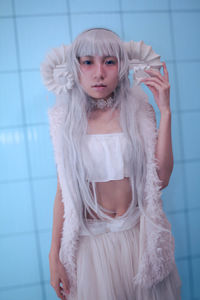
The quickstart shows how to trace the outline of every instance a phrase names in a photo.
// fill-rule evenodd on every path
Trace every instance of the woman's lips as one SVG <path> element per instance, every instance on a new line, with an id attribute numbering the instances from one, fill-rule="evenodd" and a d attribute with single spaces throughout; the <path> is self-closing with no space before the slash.
<path id="1" fill-rule="evenodd" d="M 102 85 L 104 84 L 100 85 L 94 85 L 93 88 L 94 89 L 98 91 L 104 90 L 106 87 L 106 85 Z"/>

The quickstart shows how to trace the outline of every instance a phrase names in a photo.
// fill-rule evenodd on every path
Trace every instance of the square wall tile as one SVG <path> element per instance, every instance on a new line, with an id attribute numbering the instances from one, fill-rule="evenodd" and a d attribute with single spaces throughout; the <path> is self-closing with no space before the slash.
<path id="1" fill-rule="evenodd" d="M 0 184 L 0 235 L 24 232 L 30 231 L 34 231 L 33 213 L 32 209 L 33 209 L 31 201 L 30 187 L 28 181 L 24 182 L 13 182 L 2 184 Z M 9 209 L 9 214 L 8 212 Z"/>
<path id="2" fill-rule="evenodd" d="M 131 11 L 137 10 L 135 11 L 142 10 L 160 10 L 164 10 L 169 8 L 168 0 L 162 0 L 164 1 L 156 0 L 150 0 L 152 1 L 146 0 L 136 0 L 132 1 L 128 0 L 121 0 L 122 10 L 128 11 L 133 10 Z"/>
<path id="3" fill-rule="evenodd" d="M 200 112 L 196 111 L 197 112 L 185 112 L 181 114 L 181 121 L 182 131 L 183 135 L 184 159 L 199 159 L 200 157 L 200 145 L 199 132 L 200 116 Z"/>
<path id="4" fill-rule="evenodd" d="M 200 9 L 200 1 L 198 0 L 189 0 L 191 1 L 185 0 L 177 0 L 175 1 L 171 1 L 171 8 L 174 9 L 184 9 L 188 10 L 193 9 Z"/>
<path id="5" fill-rule="evenodd" d="M 200 110 L 199 91 L 199 74 L 200 62 L 177 62 L 178 85 L 179 90 L 180 102 L 180 109 L 183 110 Z"/>
<path id="6" fill-rule="evenodd" d="M 17 127 L 14 129 L 8 129 L 0 130 L 0 149 L 1 165 L 0 180 L 24 179 L 28 178 L 28 170 L 27 159 L 26 146 L 25 141 L 24 132 L 22 128 L 17 128 Z"/>
<path id="7" fill-rule="evenodd" d="M 22 82 L 24 98 L 24 102 L 26 119 L 26 123 L 28 124 L 37 123 L 37 122 L 41 123 L 43 122 L 48 123 L 47 111 L 49 106 L 51 106 L 55 101 L 55 97 L 49 97 L 50 92 L 47 91 L 45 86 L 43 85 L 41 75 L 39 71 L 25 71 L 27 72 L 22 72 Z M 34 84 L 34 89 L 33 86 L 33 82 Z"/>
<path id="8" fill-rule="evenodd" d="M 200 241 L 199 237 L 200 219 L 200 209 L 195 209 L 197 210 L 192 210 L 188 212 L 189 223 L 190 235 L 191 255 L 200 255 Z"/>
<path id="9" fill-rule="evenodd" d="M 146 45 L 151 45 L 155 53 L 161 55 L 161 61 L 172 60 L 173 58 L 172 46 L 170 26 L 170 21 L 169 14 L 163 12 L 161 13 L 136 13 L 138 14 L 130 13 L 123 13 L 122 15 L 124 28 L 125 40 L 128 41 L 132 40 L 137 41 L 143 40 Z"/>
<path id="10" fill-rule="evenodd" d="M 23 121 L 23 117 L 21 103 L 21 98 L 19 84 L 19 75 L 16 73 L 1 73 L 0 76 L 0 80 L 1 84 L 0 89 L 0 126 L 2 127 L 7 126 L 18 125 L 22 125 Z"/>
<path id="11" fill-rule="evenodd" d="M 8 288 L 10 289 L 0 291 L 0 299 L 5 300 L 14 300 L 12 299 L 21 300 L 27 300 L 27 294 L 28 296 L 28 300 L 35 300 L 35 299 L 39 300 L 43 300 L 42 289 L 40 285 L 35 285 L 33 286 L 27 286 L 15 288 Z"/>
<path id="12" fill-rule="evenodd" d="M 191 277 L 190 279 L 188 260 L 181 260 L 183 259 L 176 261 L 177 266 L 180 276 L 182 282 L 181 291 L 181 300 L 187 300 L 192 299 L 191 290 Z"/>
<path id="13" fill-rule="evenodd" d="M 17 235 L 15 236 L 1 237 L 0 245 L 1 243 L 0 252 L 0 263 L 2 271 L 0 277 L 0 288 L 5 288 L 10 286 L 32 284 L 37 282 L 38 283 L 41 279 L 39 271 L 39 264 L 37 254 L 36 242 L 34 234 L 29 234 L 25 235 Z"/>
<path id="14" fill-rule="evenodd" d="M 164 189 L 162 191 L 163 207 L 167 212 L 171 212 L 185 209 L 185 193 L 183 175 L 184 170 L 183 165 L 184 164 L 174 163 L 174 167 L 173 170 L 168 186 Z"/>
<path id="15" fill-rule="evenodd" d="M 199 192 L 199 188 L 200 180 L 199 182 L 200 176 L 200 161 L 195 161 L 197 162 L 186 162 L 185 165 L 186 176 L 187 188 L 188 198 L 188 202 L 187 204 L 189 209 L 195 209 L 199 208 L 200 210 Z"/>
<path id="16" fill-rule="evenodd" d="M 83 14 L 71 15 L 72 33 L 73 40 L 74 38 L 84 30 L 94 27 L 101 27 L 110 29 L 117 33 L 118 35 L 122 36 L 122 32 L 120 15 L 119 13 L 101 14 L 103 13 L 97 14 L 93 13 L 95 14 Z"/>
<path id="17" fill-rule="evenodd" d="M 39 125 L 37 126 L 33 126 L 27 127 L 28 146 L 30 158 L 31 166 L 31 173 L 33 177 L 52 176 L 56 176 L 56 167 L 54 161 L 53 149 L 51 141 L 49 132 L 48 127 L 47 125 Z"/>
<path id="18" fill-rule="evenodd" d="M 70 4 L 70 10 L 72 13 L 77 12 L 85 13 L 86 12 L 91 12 L 95 13 L 104 12 L 115 12 L 120 10 L 119 1 L 121 0 L 112 0 L 108 1 L 102 0 L 104 1 L 85 0 L 84 1 L 78 0 L 69 0 Z"/>
<path id="19" fill-rule="evenodd" d="M 174 235 L 175 243 L 175 255 L 176 259 L 181 257 L 189 255 L 188 250 L 187 241 L 188 243 L 186 225 L 185 214 L 181 212 L 178 213 L 168 214 L 167 215 L 168 219 L 171 224 L 172 234 Z"/>
<path id="20" fill-rule="evenodd" d="M 174 12 L 172 13 L 173 23 L 173 29 L 175 45 L 175 59 L 179 60 L 190 59 L 194 59 L 199 60 L 200 58 L 200 50 L 199 52 L 200 44 L 199 34 L 200 16 L 200 12 L 196 11 L 197 12 L 184 12 L 186 13 L 180 12 Z"/>
<path id="21" fill-rule="evenodd" d="M 39 68 L 42 61 L 44 60 L 45 56 L 50 49 L 51 48 L 56 48 L 62 44 L 66 44 L 70 43 L 70 37 L 68 21 L 68 16 L 50 16 L 46 17 L 38 16 L 37 17 L 17 18 L 17 26 L 19 43 L 20 63 L 22 69 L 31 68 Z"/>
<path id="22" fill-rule="evenodd" d="M 194 295 L 195 299 L 199 299 L 200 297 L 200 286 L 199 282 L 200 274 L 200 258 L 193 258 L 192 261 L 193 278 L 194 291 Z"/>
<path id="23" fill-rule="evenodd" d="M 58 298 L 55 291 L 51 285 L 49 284 L 51 283 L 46 283 L 44 287 L 45 287 L 45 293 L 48 300 L 57 300 Z"/>
<path id="24" fill-rule="evenodd" d="M 0 71 L 5 71 L 16 70 L 18 67 L 17 57 L 16 50 L 16 44 L 15 35 L 14 24 L 13 19 L 9 18 L 1 18 L 0 21 L 0 43 L 1 47 L 0 64 Z"/>
<path id="25" fill-rule="evenodd" d="M 37 220 L 37 224 L 38 230 L 46 229 L 50 229 L 52 228 L 53 220 L 53 210 L 57 187 L 57 179 L 55 178 L 47 178 L 49 179 L 45 179 L 35 180 L 33 181 L 34 197 L 36 212 Z"/>
<path id="26" fill-rule="evenodd" d="M 30 1 L 22 0 L 13 0 L 15 1 L 15 5 L 16 15 L 28 15 L 43 14 L 55 13 L 53 14 L 60 13 L 66 13 L 67 11 L 67 1 L 63 0 L 56 0 L 58 1 L 50 0 L 42 0 L 44 1 L 36 0 L 28 0 Z"/>
<path id="27" fill-rule="evenodd" d="M 8 16 L 13 14 L 12 4 L 12 0 L 1 0 L 0 3 L 0 16 Z"/>

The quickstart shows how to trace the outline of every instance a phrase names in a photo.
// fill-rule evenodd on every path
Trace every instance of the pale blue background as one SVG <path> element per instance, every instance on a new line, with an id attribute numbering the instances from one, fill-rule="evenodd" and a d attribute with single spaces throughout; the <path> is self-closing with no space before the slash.
<path id="1" fill-rule="evenodd" d="M 163 200 L 164 208 L 172 226 L 176 244 L 175 249 L 176 261 L 182 282 L 182 300 L 200 300 L 200 199 L 199 195 L 200 175 L 200 145 L 199 132 L 200 114 L 199 77 L 200 61 L 200 0 L 112 0 L 108 1 L 76 0 L 0 0 L 0 195 L 0 300 L 52 300 L 58 298 L 49 283 L 48 253 L 50 247 L 53 205 L 56 189 L 56 173 L 47 120 L 47 108 L 54 103 L 54 97 L 46 91 L 41 82 L 39 67 L 46 54 L 51 48 L 70 43 L 78 33 L 89 27 L 97 26 L 110 28 L 117 32 L 124 40 L 143 40 L 146 44 L 150 44 L 166 63 L 168 68 L 171 87 L 172 132 L 175 165 L 169 185 L 163 192 Z M 159 112 L 149 90 L 150 102 L 154 105 L 159 126 Z"/>

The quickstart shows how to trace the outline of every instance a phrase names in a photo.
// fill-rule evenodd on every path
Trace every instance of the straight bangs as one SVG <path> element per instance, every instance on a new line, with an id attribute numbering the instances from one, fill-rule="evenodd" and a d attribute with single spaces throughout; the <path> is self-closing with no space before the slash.
<path id="1" fill-rule="evenodd" d="M 105 29 L 93 29 L 85 31 L 78 36 L 73 42 L 71 50 L 71 54 L 72 62 L 76 62 L 76 67 L 80 73 L 79 62 L 78 58 L 85 56 L 113 56 L 117 58 L 118 64 L 119 80 L 126 74 L 128 75 L 128 57 L 125 49 L 122 42 L 118 36 L 113 32 L 109 30 Z"/>

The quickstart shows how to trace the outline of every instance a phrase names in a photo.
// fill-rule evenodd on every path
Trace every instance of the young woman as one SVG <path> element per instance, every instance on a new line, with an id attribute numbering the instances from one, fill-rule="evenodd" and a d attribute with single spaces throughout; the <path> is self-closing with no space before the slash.
<path id="1" fill-rule="evenodd" d="M 51 284 L 60 299 L 97 300 L 179 300 L 181 283 L 174 259 L 174 241 L 171 231 L 171 227 L 162 208 L 161 190 L 167 186 L 173 169 L 173 159 L 171 135 L 170 87 L 166 64 L 160 62 L 160 56 L 155 53 L 152 48 L 141 41 L 124 43 L 113 31 L 101 28 L 92 28 L 81 33 L 70 46 L 64 46 L 54 49 L 48 56 L 41 69 L 45 85 L 56 94 L 56 103 L 49 111 L 50 131 L 53 143 L 58 177 L 54 209 L 52 240 L 49 257 L 51 278 Z M 149 104 L 148 98 L 140 86 L 141 81 L 151 90 L 161 114 L 159 130 L 157 132 L 154 108 Z M 134 86 L 129 85 L 129 71 L 132 67 L 134 71 Z M 163 65 L 164 75 L 159 72 Z"/>

